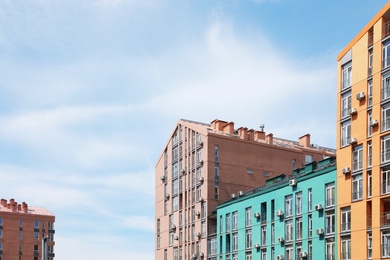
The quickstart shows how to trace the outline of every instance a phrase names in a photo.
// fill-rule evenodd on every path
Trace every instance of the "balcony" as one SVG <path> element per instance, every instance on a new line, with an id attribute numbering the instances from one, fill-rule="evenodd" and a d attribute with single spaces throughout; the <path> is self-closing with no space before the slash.
<path id="1" fill-rule="evenodd" d="M 390 224 L 390 212 L 384 212 L 386 213 L 382 213 L 381 216 L 381 226 L 389 226 Z"/>
<path id="2" fill-rule="evenodd" d="M 209 226 L 209 234 L 207 235 L 215 235 L 217 232 L 217 226 Z"/>

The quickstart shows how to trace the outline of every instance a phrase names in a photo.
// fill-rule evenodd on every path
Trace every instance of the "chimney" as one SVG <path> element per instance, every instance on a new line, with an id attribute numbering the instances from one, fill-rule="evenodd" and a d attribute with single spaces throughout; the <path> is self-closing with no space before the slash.
<path id="1" fill-rule="evenodd" d="M 272 146 L 273 142 L 273 134 L 271 133 L 267 135 L 267 140 L 268 144 L 271 144 Z"/>
<path id="2" fill-rule="evenodd" d="M 246 140 L 247 138 L 247 131 L 248 129 L 243 127 L 239 127 L 241 128 L 238 128 L 238 134 L 240 138 Z"/>
<path id="3" fill-rule="evenodd" d="M 247 138 L 249 141 L 254 141 L 254 131 L 255 130 L 251 129 L 248 131 Z"/>
<path id="4" fill-rule="evenodd" d="M 234 122 L 230 122 L 226 124 L 223 128 L 223 132 L 229 134 L 234 134 Z"/>
<path id="5" fill-rule="evenodd" d="M 303 146 L 304 147 L 310 147 L 310 134 L 306 134 L 306 135 L 300 137 L 299 140 L 299 145 Z"/>
<path id="6" fill-rule="evenodd" d="M 256 140 L 260 139 L 261 140 L 265 140 L 265 132 L 259 131 L 255 131 L 255 136 Z"/>
<path id="7" fill-rule="evenodd" d="M 27 213 L 28 211 L 28 207 L 27 203 L 23 202 L 22 203 L 22 208 L 24 213 Z"/>
<path id="8" fill-rule="evenodd" d="M 211 128 L 216 130 L 223 131 L 223 128 L 228 124 L 226 123 L 228 122 L 224 121 L 221 120 L 216 119 L 212 121 L 211 124 Z"/>

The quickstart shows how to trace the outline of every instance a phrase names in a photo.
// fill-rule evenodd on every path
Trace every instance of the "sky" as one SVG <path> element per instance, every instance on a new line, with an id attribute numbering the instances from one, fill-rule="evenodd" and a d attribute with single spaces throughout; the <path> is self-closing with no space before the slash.
<path id="1" fill-rule="evenodd" d="M 335 148 L 337 55 L 388 1 L 382 0 L 331 0 L 326 2 L 318 0 L 60 0 L 0 0 L 0 179 L 2 183 L 0 197 L 43 207 L 56 215 L 55 254 L 57 260 L 100 259 L 129 259 L 148 260 L 154 258 L 154 170 L 155 164 L 178 120 L 182 118 L 208 123 L 215 119 L 234 121 L 237 128 L 241 126 L 256 129 L 264 123 L 266 133 L 273 133 L 275 137 L 295 140 L 309 132 L 313 144 Z"/>

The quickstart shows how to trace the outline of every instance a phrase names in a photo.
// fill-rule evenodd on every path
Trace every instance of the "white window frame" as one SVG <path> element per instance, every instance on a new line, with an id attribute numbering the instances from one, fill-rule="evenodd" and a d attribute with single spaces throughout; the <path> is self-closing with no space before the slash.
<path id="1" fill-rule="evenodd" d="M 341 232 L 351 231 L 351 211 L 349 207 L 346 208 L 342 208 L 341 211 L 341 228 Z"/>
<path id="2" fill-rule="evenodd" d="M 252 224 L 252 207 L 247 207 L 245 211 L 246 211 L 246 217 L 245 219 L 246 227 L 250 227 Z"/>
<path id="3" fill-rule="evenodd" d="M 390 161 L 390 135 L 388 135 L 383 137 L 381 143 L 382 143 L 381 150 L 381 163 L 385 163 Z"/>
<path id="4" fill-rule="evenodd" d="M 382 106 L 382 131 L 386 131 L 390 129 L 390 104 L 387 104 Z"/>
<path id="5" fill-rule="evenodd" d="M 343 94 L 342 96 L 341 103 L 341 118 L 344 118 L 350 116 L 351 106 L 351 91 L 347 91 L 349 92 Z"/>
<path id="6" fill-rule="evenodd" d="M 386 194 L 390 193 L 390 170 L 382 170 L 382 194 Z"/>
<path id="7" fill-rule="evenodd" d="M 351 242 L 350 238 L 346 239 L 343 239 L 341 242 L 341 259 L 344 260 L 351 260 Z"/>
<path id="8" fill-rule="evenodd" d="M 296 206 L 295 211 L 296 209 L 296 215 L 301 215 L 302 213 L 302 192 L 298 192 L 297 194 L 296 192 Z"/>
<path id="9" fill-rule="evenodd" d="M 237 230 L 238 228 L 238 211 L 236 211 L 232 213 L 232 223 L 233 221 L 232 226 L 232 230 Z"/>
<path id="10" fill-rule="evenodd" d="M 390 96 L 390 74 L 385 74 L 387 75 L 383 75 L 382 84 L 382 100 L 385 100 L 389 98 Z"/>
<path id="11" fill-rule="evenodd" d="M 351 134 L 351 121 L 349 120 L 344 122 L 341 125 L 341 146 L 345 146 L 350 144 Z"/>
<path id="12" fill-rule="evenodd" d="M 326 185 L 326 207 L 333 207 L 335 204 L 335 184 L 333 183 L 331 183 Z"/>
<path id="13" fill-rule="evenodd" d="M 327 236 L 329 234 L 334 234 L 335 232 L 335 214 L 333 213 L 331 213 L 326 215 L 326 232 Z"/>
<path id="14" fill-rule="evenodd" d="M 360 145 L 353 148 L 353 171 L 358 171 L 363 169 L 363 147 L 364 146 Z"/>
<path id="15" fill-rule="evenodd" d="M 352 201 L 361 200 L 363 196 L 363 175 L 361 174 L 357 174 L 352 177 Z"/>
<path id="16" fill-rule="evenodd" d="M 350 87 L 351 87 L 352 77 L 352 62 L 345 64 L 342 69 L 342 90 L 346 89 Z"/>
<path id="17" fill-rule="evenodd" d="M 285 197 L 285 217 L 291 217 L 293 214 L 293 199 L 292 195 L 289 195 Z"/>

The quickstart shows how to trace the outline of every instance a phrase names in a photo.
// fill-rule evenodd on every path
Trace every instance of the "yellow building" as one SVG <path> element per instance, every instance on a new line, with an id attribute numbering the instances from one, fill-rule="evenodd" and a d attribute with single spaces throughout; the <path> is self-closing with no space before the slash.
<path id="1" fill-rule="evenodd" d="M 340 231 L 338 235 L 339 243 L 339 252 L 338 259 L 381 259 L 390 257 L 390 1 L 384 7 L 345 48 L 338 56 L 338 79 L 337 148 L 338 223 Z"/>

